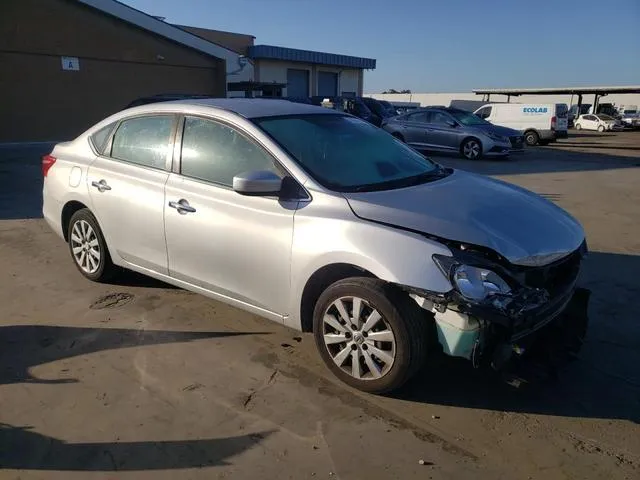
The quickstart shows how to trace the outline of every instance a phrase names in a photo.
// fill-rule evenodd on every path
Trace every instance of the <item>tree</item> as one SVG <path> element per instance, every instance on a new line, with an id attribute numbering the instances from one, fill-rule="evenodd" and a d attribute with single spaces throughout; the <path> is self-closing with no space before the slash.
<path id="1" fill-rule="evenodd" d="M 381 92 L 384 94 L 411 94 L 411 90 L 407 89 L 402 89 L 404 90 L 399 91 L 395 89 L 388 89 L 388 90 Z"/>

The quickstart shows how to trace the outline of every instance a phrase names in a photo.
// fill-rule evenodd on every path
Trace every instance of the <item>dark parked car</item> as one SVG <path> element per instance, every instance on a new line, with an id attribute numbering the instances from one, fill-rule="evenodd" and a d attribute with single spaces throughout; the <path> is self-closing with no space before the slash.
<path id="1" fill-rule="evenodd" d="M 382 104 L 388 112 L 389 112 L 390 116 L 395 116 L 399 114 L 396 108 L 390 102 L 383 100 L 379 100 L 380 104 Z"/>
<path id="2" fill-rule="evenodd" d="M 395 116 L 395 114 L 393 114 L 378 100 L 373 98 L 367 97 L 361 97 L 363 102 L 373 113 L 375 115 L 380 118 L 380 123 L 376 126 L 381 126 L 383 120 Z"/>
<path id="3" fill-rule="evenodd" d="M 382 120 L 379 116 L 372 112 L 370 108 L 363 102 L 361 97 L 357 97 L 323 96 L 313 96 L 311 99 L 311 103 L 315 105 L 322 105 L 323 101 L 328 100 L 333 104 L 334 109 L 347 112 L 377 126 L 381 126 Z"/>

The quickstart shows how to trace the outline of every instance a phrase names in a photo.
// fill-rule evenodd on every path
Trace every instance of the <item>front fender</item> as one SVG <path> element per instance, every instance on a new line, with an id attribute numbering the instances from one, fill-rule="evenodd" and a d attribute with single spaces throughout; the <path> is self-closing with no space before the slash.
<path id="1" fill-rule="evenodd" d="M 312 275 L 322 267 L 333 264 L 349 264 L 367 271 L 385 281 L 439 293 L 446 293 L 452 289 L 451 285 L 432 260 L 432 254 L 451 256 L 451 251 L 445 246 L 419 234 L 362 220 L 354 216 L 347 219 L 314 217 L 310 211 L 310 215 L 296 215 L 292 246 L 291 305 L 289 309 L 291 324 L 300 324 L 299 314 L 302 296 L 305 286 Z"/>

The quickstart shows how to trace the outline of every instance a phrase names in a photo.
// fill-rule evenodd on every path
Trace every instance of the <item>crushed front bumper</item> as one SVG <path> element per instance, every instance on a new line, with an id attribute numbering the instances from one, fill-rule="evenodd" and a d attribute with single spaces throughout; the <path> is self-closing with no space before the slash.
<path id="1" fill-rule="evenodd" d="M 556 366 L 559 359 L 568 359 L 576 355 L 579 351 L 585 338 L 588 326 L 588 308 L 590 293 L 589 289 L 577 288 L 572 290 L 569 294 L 555 300 L 514 322 L 511 331 L 504 331 L 485 345 L 484 357 L 494 369 L 502 370 L 514 359 L 522 360 L 534 358 L 554 359 Z"/>

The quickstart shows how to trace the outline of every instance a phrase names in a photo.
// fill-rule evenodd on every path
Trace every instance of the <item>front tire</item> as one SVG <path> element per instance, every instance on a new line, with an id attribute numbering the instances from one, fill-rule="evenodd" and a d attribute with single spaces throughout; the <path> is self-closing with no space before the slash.
<path id="1" fill-rule="evenodd" d="M 330 370 L 343 382 L 357 389 L 371 393 L 387 393 L 400 387 L 423 366 L 427 355 L 428 338 L 427 333 L 428 319 L 422 310 L 409 297 L 383 281 L 370 278 L 348 278 L 334 283 L 325 290 L 316 303 L 313 320 L 316 345 L 323 360 Z"/>
<path id="2" fill-rule="evenodd" d="M 482 146 L 479 140 L 474 138 L 470 138 L 465 140 L 461 146 L 461 152 L 463 156 L 469 160 L 477 160 L 481 158 L 482 154 Z"/>
<path id="3" fill-rule="evenodd" d="M 89 209 L 84 208 L 74 213 L 70 220 L 68 228 L 68 242 L 71 255 L 78 270 L 87 278 L 96 282 L 105 282 L 112 278 L 117 270 L 112 261 L 103 235 L 97 221 Z"/>
<path id="4" fill-rule="evenodd" d="M 598 132 L 603 132 L 605 131 L 605 127 L 603 125 L 599 125 L 597 128 Z"/>

